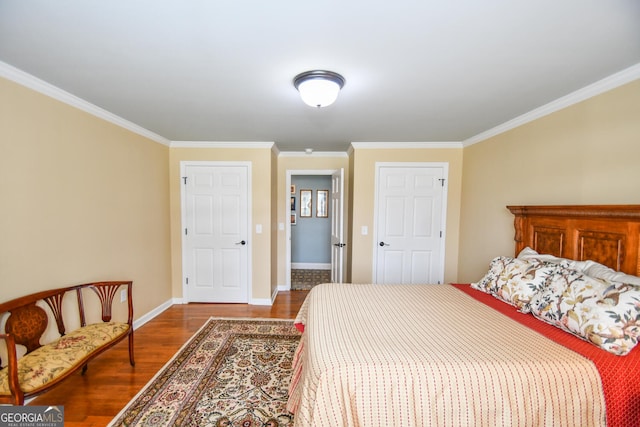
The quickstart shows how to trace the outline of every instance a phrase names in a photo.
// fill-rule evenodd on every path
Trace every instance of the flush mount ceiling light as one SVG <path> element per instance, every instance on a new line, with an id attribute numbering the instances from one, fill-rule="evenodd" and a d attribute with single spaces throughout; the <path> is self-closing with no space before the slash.
<path id="1" fill-rule="evenodd" d="M 293 83 L 296 88 L 299 92 L 302 99 L 307 105 L 314 107 L 325 107 L 332 104 L 337 98 L 339 92 L 345 83 L 345 79 L 339 74 L 334 72 L 322 70 L 314 70 L 301 73 L 294 78 Z"/>

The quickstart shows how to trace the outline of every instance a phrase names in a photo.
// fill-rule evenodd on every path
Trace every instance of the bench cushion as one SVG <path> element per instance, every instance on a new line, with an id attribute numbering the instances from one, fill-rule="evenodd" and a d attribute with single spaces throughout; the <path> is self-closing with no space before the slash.
<path id="1" fill-rule="evenodd" d="M 36 391 L 81 364 L 90 356 L 119 337 L 127 333 L 130 326 L 126 323 L 114 322 L 106 322 L 88 325 L 75 330 L 62 337 L 27 354 L 18 360 L 18 376 L 21 389 L 26 393 Z M 10 394 L 8 379 L 8 367 L 0 370 L 0 394 Z"/>

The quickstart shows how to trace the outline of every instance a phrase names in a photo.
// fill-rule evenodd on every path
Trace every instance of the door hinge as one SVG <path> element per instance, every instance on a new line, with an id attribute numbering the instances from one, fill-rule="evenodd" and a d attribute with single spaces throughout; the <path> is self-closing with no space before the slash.
<path id="1" fill-rule="evenodd" d="M 440 230 L 440 238 L 442 238 L 443 234 L 442 230 L 441 232 Z"/>
<path id="2" fill-rule="evenodd" d="M 182 177 L 184 184 L 185 186 L 187 183 L 187 177 L 185 176 L 186 177 Z"/>
<path id="3" fill-rule="evenodd" d="M 186 281 L 186 285 L 190 284 L 189 283 L 189 279 L 187 276 Z"/>
<path id="4" fill-rule="evenodd" d="M 445 181 L 445 179 L 438 179 L 438 181 L 440 181 L 442 187 L 444 187 Z"/>
<path id="5" fill-rule="evenodd" d="M 188 235 L 188 229 L 186 228 L 184 229 L 185 235 Z"/>

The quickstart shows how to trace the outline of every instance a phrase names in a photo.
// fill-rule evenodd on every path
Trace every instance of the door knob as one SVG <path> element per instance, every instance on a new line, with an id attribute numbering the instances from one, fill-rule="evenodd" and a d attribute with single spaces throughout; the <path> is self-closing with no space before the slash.
<path id="1" fill-rule="evenodd" d="M 244 240 L 239 241 L 241 242 L 236 242 L 236 244 L 245 245 L 246 245 L 246 241 Z"/>
<path id="2" fill-rule="evenodd" d="M 379 246 L 383 247 L 384 246 L 390 246 L 390 245 L 382 241 L 379 243 Z"/>

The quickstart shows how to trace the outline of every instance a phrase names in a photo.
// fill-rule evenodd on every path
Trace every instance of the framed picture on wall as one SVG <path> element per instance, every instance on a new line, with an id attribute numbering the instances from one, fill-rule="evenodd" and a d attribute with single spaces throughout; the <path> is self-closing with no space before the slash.
<path id="1" fill-rule="evenodd" d="M 291 194 L 295 194 L 296 192 L 296 187 L 295 185 L 291 185 L 290 188 L 290 192 Z"/>
<path id="2" fill-rule="evenodd" d="M 296 198 L 295 196 L 291 196 L 290 206 L 290 210 L 293 211 L 297 210 L 296 209 Z"/>
<path id="3" fill-rule="evenodd" d="M 295 212 L 291 212 L 291 225 L 296 225 L 296 214 Z"/>
<path id="4" fill-rule="evenodd" d="M 304 190 L 300 190 L 300 217 L 312 217 L 312 190 L 302 189 Z"/>
<path id="5" fill-rule="evenodd" d="M 317 190 L 316 205 L 316 217 L 324 218 L 328 217 L 328 190 Z"/>

